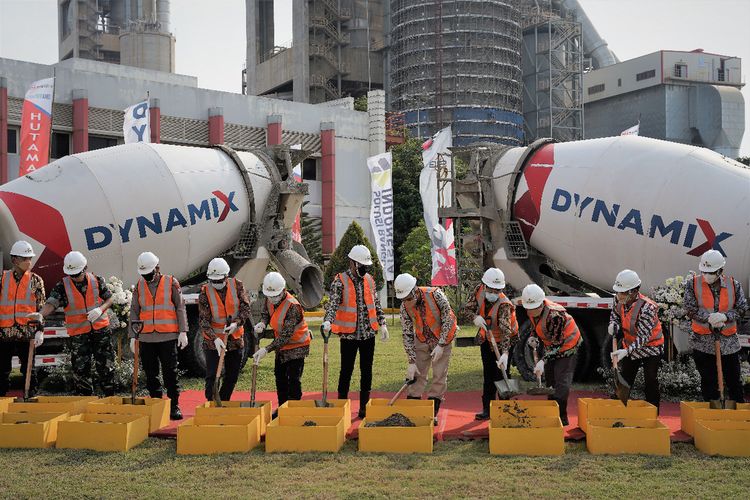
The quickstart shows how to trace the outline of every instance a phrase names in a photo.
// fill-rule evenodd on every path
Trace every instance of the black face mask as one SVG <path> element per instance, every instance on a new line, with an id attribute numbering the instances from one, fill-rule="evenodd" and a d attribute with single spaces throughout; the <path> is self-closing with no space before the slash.
<path id="1" fill-rule="evenodd" d="M 146 282 L 150 282 L 153 280 L 155 273 L 155 271 L 150 272 L 150 273 L 142 275 L 142 276 Z"/>
<path id="2" fill-rule="evenodd" d="M 357 273 L 359 277 L 363 277 L 368 273 L 370 272 L 371 266 L 364 265 L 358 264 L 356 270 L 357 268 Z"/>

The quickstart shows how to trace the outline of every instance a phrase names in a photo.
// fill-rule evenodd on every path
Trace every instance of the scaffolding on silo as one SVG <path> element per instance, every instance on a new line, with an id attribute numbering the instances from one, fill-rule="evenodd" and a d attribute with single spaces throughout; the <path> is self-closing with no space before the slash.
<path id="1" fill-rule="evenodd" d="M 342 97 L 341 86 L 341 79 L 348 71 L 341 57 L 341 47 L 349 44 L 349 34 L 342 29 L 342 24 L 351 17 L 350 10 L 341 7 L 341 0 L 312 0 L 310 4 L 309 17 L 309 54 L 311 59 L 310 70 L 310 102 L 317 103 L 338 99 Z"/>

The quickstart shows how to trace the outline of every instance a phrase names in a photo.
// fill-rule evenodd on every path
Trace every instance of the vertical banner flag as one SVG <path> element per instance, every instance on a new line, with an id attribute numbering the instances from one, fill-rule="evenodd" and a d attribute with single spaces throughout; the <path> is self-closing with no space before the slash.
<path id="1" fill-rule="evenodd" d="M 420 174 L 420 193 L 422 200 L 425 223 L 431 242 L 432 264 L 432 286 L 457 285 L 457 274 L 453 227 L 451 220 L 447 220 L 445 228 L 440 224 L 438 216 L 438 207 L 450 206 L 451 193 L 449 188 L 438 188 L 438 178 L 447 176 L 447 165 L 447 161 L 451 154 L 449 149 L 452 145 L 452 136 L 451 127 L 446 127 L 437 133 L 423 144 L 423 168 Z"/>
<path id="2" fill-rule="evenodd" d="M 292 227 L 292 236 L 293 240 L 302 243 L 301 226 L 301 207 L 298 212 Z M 295 180 L 299 183 L 303 182 L 301 164 L 298 164 L 293 167 L 293 175 Z M 296 144 L 298 145 L 292 145 L 290 149 L 302 150 L 302 144 Z"/>
<path id="3" fill-rule="evenodd" d="M 621 132 L 620 136 L 629 135 L 634 135 L 639 136 L 639 132 L 640 120 L 637 124 Z"/>
<path id="4" fill-rule="evenodd" d="M 394 277 L 394 269 L 395 261 L 393 247 L 393 212 L 394 208 L 392 184 L 392 154 L 388 152 L 367 158 L 367 165 L 371 175 L 371 186 L 372 190 L 371 199 L 370 221 L 375 239 L 377 255 L 383 265 L 385 281 L 392 281 Z"/>
<path id="5" fill-rule="evenodd" d="M 139 142 L 150 143 L 150 123 L 149 102 L 147 100 L 131 106 L 124 110 L 123 132 L 125 144 Z"/>
<path id="6" fill-rule="evenodd" d="M 19 177 L 29 174 L 46 165 L 49 161 L 50 140 L 52 119 L 52 107 L 54 92 L 54 77 L 33 82 L 26 93 L 22 113 L 21 137 L 20 139 L 21 153 L 19 169 Z"/>

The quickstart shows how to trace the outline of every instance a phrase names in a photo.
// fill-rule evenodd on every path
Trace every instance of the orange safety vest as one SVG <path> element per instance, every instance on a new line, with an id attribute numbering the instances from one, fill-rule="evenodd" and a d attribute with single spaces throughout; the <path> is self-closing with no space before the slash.
<path id="1" fill-rule="evenodd" d="M 634 343 L 637 337 L 637 326 L 642 306 L 647 303 L 659 308 L 654 302 L 640 293 L 638 298 L 627 313 L 624 310 L 624 305 L 620 304 L 618 310 L 621 319 L 625 348 Z M 664 338 L 662 332 L 662 326 L 657 316 L 657 318 L 646 346 L 651 347 L 657 347 L 664 344 Z"/>
<path id="2" fill-rule="evenodd" d="M 550 310 L 562 311 L 565 315 L 566 321 L 563 332 L 563 344 L 560 350 L 560 354 L 576 347 L 582 339 L 578 328 L 574 320 L 565 310 L 561 305 L 545 299 L 544 302 L 545 307 L 540 319 L 537 323 L 536 319 L 528 316 L 535 328 L 535 332 L 546 348 L 549 347 L 554 343 L 546 331 L 546 326 L 547 320 Z"/>
<path id="3" fill-rule="evenodd" d="M 87 320 L 87 313 L 93 309 L 101 306 L 103 302 L 100 297 L 99 283 L 97 277 L 91 273 L 86 273 L 87 286 L 85 298 L 74 284 L 71 278 L 67 276 L 63 278 L 63 283 L 67 300 L 67 305 L 64 310 L 67 332 L 69 336 L 75 336 L 91 332 L 93 326 L 93 330 L 100 330 L 109 326 L 109 319 L 107 313 L 103 314 L 96 320 L 92 323 Z"/>
<path id="4" fill-rule="evenodd" d="M 693 291 L 700 311 L 704 311 L 709 314 L 715 312 L 725 313 L 734 308 L 735 305 L 736 295 L 733 278 L 729 276 L 720 276 L 720 293 L 718 307 L 714 302 L 714 297 L 710 286 L 702 276 L 693 276 Z M 700 322 L 693 318 L 692 325 L 693 332 L 702 335 L 707 335 L 712 333 L 712 329 L 709 323 Z M 737 323 L 728 321 L 720 331 L 723 336 L 730 336 L 737 333 Z"/>
<path id="5" fill-rule="evenodd" d="M 356 289 L 354 282 L 346 273 L 341 273 L 336 276 L 342 281 L 343 289 L 341 303 L 337 309 L 335 317 L 331 327 L 331 331 L 336 334 L 346 334 L 355 332 L 357 325 L 357 312 Z M 375 283 L 373 277 L 367 273 L 363 279 L 364 293 L 364 300 L 366 305 L 370 327 L 374 330 L 378 330 L 379 326 L 375 304 Z"/>
<path id="6" fill-rule="evenodd" d="M 301 309 L 299 302 L 289 293 L 285 291 L 286 297 L 277 305 L 272 304 L 270 300 L 266 299 L 267 309 L 270 316 L 269 323 L 274 332 L 274 337 L 278 338 L 281 334 L 287 313 L 291 307 L 297 307 Z M 289 342 L 278 349 L 284 351 L 311 345 L 311 335 L 307 325 L 304 319 L 304 313 L 301 320 L 295 327 L 295 330 Z"/>
<path id="7" fill-rule="evenodd" d="M 424 330 L 426 325 L 436 338 L 440 337 L 442 325 L 440 310 L 434 297 L 434 292 L 438 289 L 430 287 L 418 287 L 422 294 L 422 299 L 425 303 L 425 319 L 420 315 L 416 308 L 416 301 L 403 302 L 406 311 L 414 325 L 415 334 L 419 341 L 424 343 L 427 341 Z M 454 338 L 457 327 L 457 323 L 455 315 L 451 309 L 450 313 L 452 325 L 446 340 L 446 345 L 451 343 Z"/>
<path id="8" fill-rule="evenodd" d="M 36 298 L 32 294 L 30 278 L 32 273 L 28 271 L 22 275 L 20 282 L 16 283 L 12 270 L 3 271 L 1 280 L 2 284 L 0 291 L 0 327 L 5 328 L 11 327 L 15 324 L 22 325 L 27 325 L 28 321 L 27 314 L 37 312 Z"/>
<path id="9" fill-rule="evenodd" d="M 206 293 L 211 311 L 211 325 L 214 334 L 223 341 L 227 340 L 224 331 L 226 325 L 227 317 L 232 316 L 236 321 L 239 311 L 239 300 L 237 292 L 236 278 L 228 278 L 227 280 L 225 301 L 222 301 L 218 291 L 208 285 L 203 285 L 202 290 Z M 244 327 L 240 326 L 232 335 L 232 338 L 238 339 L 244 335 Z M 204 339 L 210 340 L 210 338 L 204 333 Z"/>
<path id="10" fill-rule="evenodd" d="M 152 296 L 149 286 L 143 278 L 139 280 L 137 289 L 140 308 L 139 318 L 143 323 L 143 333 L 151 333 L 155 332 L 164 333 L 174 333 L 178 332 L 178 326 L 176 306 L 172 301 L 172 276 L 162 275 L 156 290 L 155 296 Z"/>
<path id="11" fill-rule="evenodd" d="M 478 314 L 485 319 L 489 327 L 492 332 L 496 342 L 501 342 L 502 332 L 499 324 L 497 320 L 500 307 L 504 304 L 509 304 L 511 307 L 511 318 L 510 316 L 511 337 L 517 337 L 519 330 L 516 315 L 515 307 L 509 299 L 502 293 L 499 294 L 499 298 L 491 307 L 488 314 L 486 314 L 485 300 L 486 286 L 481 284 L 475 296 L 479 306 Z M 480 329 L 480 338 L 485 341 L 486 334 L 484 329 Z"/>

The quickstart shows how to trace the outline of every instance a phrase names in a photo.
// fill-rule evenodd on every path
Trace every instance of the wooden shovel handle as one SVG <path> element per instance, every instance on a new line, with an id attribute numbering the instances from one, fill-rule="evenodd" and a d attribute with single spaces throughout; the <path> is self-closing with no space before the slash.
<path id="1" fill-rule="evenodd" d="M 618 348 L 617 344 L 617 340 L 613 335 L 612 340 L 612 352 L 614 353 Z M 616 370 L 618 369 L 618 360 L 616 356 L 613 356 L 612 359 L 613 369 Z"/>
<path id="2" fill-rule="evenodd" d="M 720 348 L 720 341 L 718 337 L 716 337 L 715 342 L 715 355 L 716 359 L 717 375 L 719 395 L 719 399 L 724 399 L 724 385 L 722 364 Z"/>

